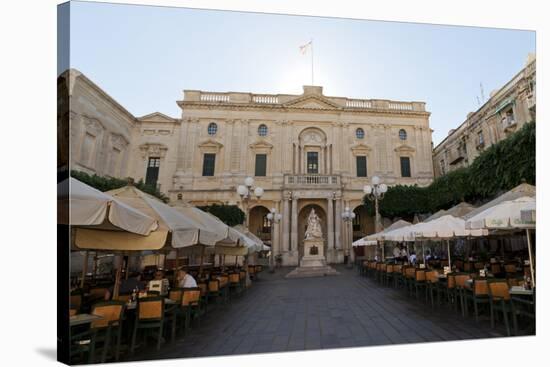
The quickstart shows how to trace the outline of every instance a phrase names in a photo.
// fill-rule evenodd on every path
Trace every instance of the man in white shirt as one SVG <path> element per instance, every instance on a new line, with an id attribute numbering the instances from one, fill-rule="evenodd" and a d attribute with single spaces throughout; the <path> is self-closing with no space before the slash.
<path id="1" fill-rule="evenodd" d="M 195 279 L 189 274 L 188 274 L 186 270 L 182 269 L 178 271 L 178 275 L 177 280 L 178 278 L 178 284 L 180 288 L 193 288 L 197 287 L 197 283 Z"/>

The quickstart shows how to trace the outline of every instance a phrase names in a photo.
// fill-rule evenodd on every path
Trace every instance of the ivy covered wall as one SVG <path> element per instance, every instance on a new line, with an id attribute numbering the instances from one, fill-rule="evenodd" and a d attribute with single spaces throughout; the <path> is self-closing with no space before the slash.
<path id="1" fill-rule="evenodd" d="M 507 138 L 493 145 L 480 154 L 469 167 L 458 169 L 438 178 L 430 185 L 425 187 L 398 185 L 389 188 L 384 198 L 380 203 L 380 212 L 382 216 L 392 218 L 397 217 L 411 219 L 416 214 L 434 213 L 441 209 L 447 209 L 463 201 L 474 203 L 483 203 L 524 182 L 536 185 L 536 125 L 534 121 L 526 124 L 518 131 Z M 374 204 L 364 198 L 365 204 L 370 215 L 374 215 Z"/>

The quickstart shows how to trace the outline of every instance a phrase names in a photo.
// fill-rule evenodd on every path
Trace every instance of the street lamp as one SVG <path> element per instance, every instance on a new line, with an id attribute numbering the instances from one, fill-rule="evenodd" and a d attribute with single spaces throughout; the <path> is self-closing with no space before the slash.
<path id="1" fill-rule="evenodd" d="M 347 267 L 352 269 L 353 265 L 351 259 L 352 245 L 352 241 L 353 237 L 350 234 L 350 230 L 352 222 L 356 215 L 349 207 L 346 207 L 344 211 L 340 214 L 345 224 L 345 230 L 344 232 L 346 237 L 347 249 L 346 249 L 348 261 L 347 262 Z"/>
<path id="2" fill-rule="evenodd" d="M 375 205 L 375 232 L 377 233 L 381 231 L 381 227 L 379 210 L 379 206 L 378 202 L 383 199 L 384 195 L 387 191 L 388 188 L 387 185 L 383 184 L 378 176 L 374 176 L 371 180 L 372 185 L 365 185 L 363 188 L 364 193 L 365 193 L 368 200 L 374 201 Z"/>
<path id="3" fill-rule="evenodd" d="M 264 193 L 264 189 L 260 187 L 253 188 L 254 184 L 254 180 L 251 176 L 244 179 L 244 185 L 239 185 L 237 188 L 237 192 L 241 199 L 242 205 L 246 215 L 245 220 L 247 230 L 249 226 L 248 203 L 250 199 L 251 201 L 252 192 L 258 201 Z"/>
<path id="4" fill-rule="evenodd" d="M 274 249 L 275 248 L 274 241 L 274 224 L 280 222 L 282 218 L 281 214 L 276 212 L 276 208 L 272 208 L 270 212 L 270 213 L 267 214 L 267 218 L 270 223 L 271 235 L 271 255 L 269 260 L 269 264 L 270 272 L 273 273 L 274 271 L 274 258 L 275 254 Z"/>

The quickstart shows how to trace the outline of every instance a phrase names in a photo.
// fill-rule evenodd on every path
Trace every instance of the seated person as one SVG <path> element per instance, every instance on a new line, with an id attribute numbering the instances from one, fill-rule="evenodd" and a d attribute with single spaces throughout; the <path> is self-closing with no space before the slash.
<path id="1" fill-rule="evenodd" d="M 180 288 L 193 288 L 197 287 L 197 283 L 195 279 L 184 269 L 180 269 L 178 272 L 177 278 L 178 284 Z"/>
<path id="2" fill-rule="evenodd" d="M 165 276 L 164 271 L 159 269 L 159 270 L 156 271 L 154 275 L 154 280 L 161 280 L 165 278 Z"/>
<path id="3" fill-rule="evenodd" d="M 141 281 L 141 274 L 135 274 L 127 279 L 121 280 L 119 290 L 119 294 L 131 294 L 134 289 L 141 290 L 145 290 L 145 283 Z M 111 286 L 105 293 L 105 300 L 110 300 L 113 293 L 114 287 L 115 286 Z"/>

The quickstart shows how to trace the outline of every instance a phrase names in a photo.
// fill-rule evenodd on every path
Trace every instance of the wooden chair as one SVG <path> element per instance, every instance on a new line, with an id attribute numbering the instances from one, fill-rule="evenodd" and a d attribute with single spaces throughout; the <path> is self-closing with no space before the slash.
<path id="1" fill-rule="evenodd" d="M 403 266 L 401 265 L 393 265 L 393 285 L 396 289 L 398 286 L 402 279 L 402 270 Z"/>
<path id="2" fill-rule="evenodd" d="M 164 306 L 165 301 L 164 297 L 147 297 L 138 299 L 136 317 L 130 348 L 130 354 L 133 354 L 136 346 L 136 338 L 139 330 L 157 330 L 157 350 L 160 349 L 164 327 L 164 315 L 165 317 Z"/>
<path id="3" fill-rule="evenodd" d="M 512 335 L 511 334 L 508 316 L 508 314 L 512 312 L 511 301 L 508 284 L 506 280 L 498 279 L 491 279 L 487 281 L 488 288 L 488 292 L 490 303 L 490 307 L 491 327 L 494 328 L 495 326 L 495 312 L 501 311 L 502 313 L 506 329 L 508 336 Z M 517 329 L 517 325 L 514 325 L 514 329 Z"/>
<path id="4" fill-rule="evenodd" d="M 466 286 L 466 281 L 470 279 L 470 275 L 465 273 L 459 273 L 454 276 L 455 284 L 454 293 L 455 293 L 454 297 L 455 301 L 455 311 L 460 302 L 461 312 L 463 317 L 466 317 L 466 314 L 464 302 L 464 290 Z"/>
<path id="5" fill-rule="evenodd" d="M 472 287 L 464 289 L 465 313 L 468 314 L 468 302 L 472 302 L 474 309 L 475 322 L 479 322 L 478 317 L 478 304 L 489 304 L 488 288 L 487 283 L 487 279 L 479 277 L 474 277 Z"/>
<path id="6" fill-rule="evenodd" d="M 223 299 L 223 304 L 227 304 L 229 293 L 229 276 L 226 274 L 222 274 L 217 277 L 219 281 L 219 285 L 221 294 Z"/>
<path id="7" fill-rule="evenodd" d="M 435 304 L 435 300 L 434 295 L 435 292 L 437 298 L 438 290 L 438 286 L 439 280 L 438 276 L 439 274 L 436 270 L 432 270 L 430 271 L 426 271 L 425 273 L 426 285 L 426 302 L 428 302 L 428 294 L 430 299 L 432 308 L 434 308 Z"/>
<path id="8" fill-rule="evenodd" d="M 99 300 L 103 300 L 105 299 L 105 295 L 108 290 L 108 288 L 102 287 L 94 287 L 96 288 L 91 288 L 89 291 L 89 301 L 92 302 Z"/>
<path id="9" fill-rule="evenodd" d="M 518 317 L 525 318 L 529 319 L 529 327 L 534 329 L 536 322 L 536 293 L 534 288 L 533 292 L 533 296 L 531 299 L 527 299 L 511 296 L 511 305 L 513 318 L 514 332 L 515 335 L 519 335 L 518 324 Z"/>
<path id="10" fill-rule="evenodd" d="M 229 282 L 229 287 L 230 297 L 241 294 L 242 290 L 241 285 L 240 274 L 236 272 L 234 272 L 229 274 L 228 278 Z"/>
<path id="11" fill-rule="evenodd" d="M 131 299 L 132 295 L 133 294 L 119 294 L 117 298 L 113 297 L 113 300 L 120 301 L 127 303 Z"/>
<path id="12" fill-rule="evenodd" d="M 414 285 L 415 291 L 415 296 L 418 300 L 419 296 L 419 290 L 424 290 L 425 293 L 426 291 L 426 270 L 422 269 L 415 269 Z"/>
<path id="13" fill-rule="evenodd" d="M 491 263 L 491 265 L 490 270 L 493 275 L 498 275 L 502 273 L 502 269 L 500 263 Z"/>
<path id="14" fill-rule="evenodd" d="M 250 279 L 256 279 L 256 267 L 253 265 L 248 265 L 248 272 Z"/>
<path id="15" fill-rule="evenodd" d="M 185 315 L 185 330 L 188 330 L 190 326 L 190 322 L 192 319 L 196 319 L 199 326 L 200 326 L 201 310 L 200 304 L 201 294 L 201 287 L 195 287 L 193 288 L 184 288 L 182 297 L 181 302 L 181 308 Z"/>
<path id="16" fill-rule="evenodd" d="M 70 308 L 75 309 L 78 313 L 81 309 L 82 305 L 82 294 L 80 293 L 74 293 L 70 295 Z"/>
<path id="17" fill-rule="evenodd" d="M 405 286 L 410 296 L 412 293 L 414 288 L 415 276 L 415 268 L 411 266 L 406 266 L 408 267 L 404 267 L 404 280 Z"/>
<path id="18" fill-rule="evenodd" d="M 515 277 L 517 271 L 516 264 L 509 263 L 504 265 L 504 270 L 506 274 L 507 277 Z"/>
<path id="19" fill-rule="evenodd" d="M 204 310 L 204 313 L 207 313 L 208 305 L 208 292 L 209 294 L 208 284 L 205 282 L 200 282 L 197 284 L 200 289 L 201 289 L 201 304 Z"/>
<path id="20" fill-rule="evenodd" d="M 456 309 L 455 289 L 456 285 L 455 278 L 455 273 L 448 273 L 445 282 L 438 282 L 438 304 L 442 305 L 444 301 L 455 306 L 455 311 Z"/>
<path id="21" fill-rule="evenodd" d="M 212 279 L 208 281 L 208 303 L 210 304 L 212 299 L 214 299 L 217 305 L 219 303 L 222 298 L 222 292 L 220 286 L 220 281 L 217 279 Z"/>

